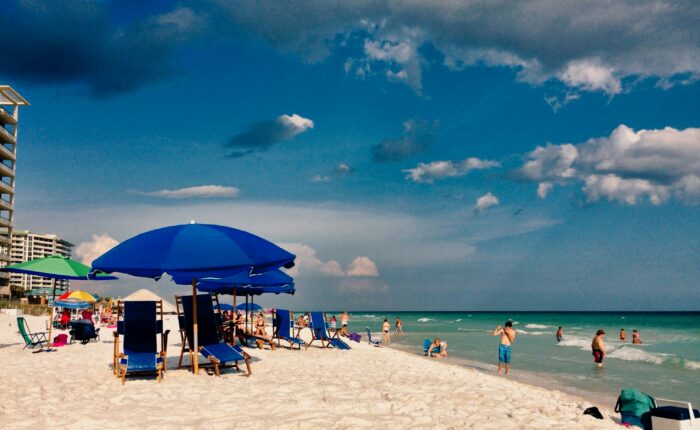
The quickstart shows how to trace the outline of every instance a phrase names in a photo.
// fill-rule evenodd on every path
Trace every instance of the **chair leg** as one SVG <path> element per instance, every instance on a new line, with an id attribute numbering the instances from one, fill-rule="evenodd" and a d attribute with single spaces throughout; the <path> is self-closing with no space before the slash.
<path id="1" fill-rule="evenodd" d="M 121 375 L 121 379 L 122 385 L 125 385 L 126 370 L 126 366 L 125 365 L 122 369 Z"/>

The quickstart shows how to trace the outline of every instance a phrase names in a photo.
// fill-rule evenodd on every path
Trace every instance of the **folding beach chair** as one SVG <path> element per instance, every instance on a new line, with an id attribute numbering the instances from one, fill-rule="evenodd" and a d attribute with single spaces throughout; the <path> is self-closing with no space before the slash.
<path id="1" fill-rule="evenodd" d="M 297 337 L 292 335 L 291 330 L 293 322 L 293 313 L 289 310 L 277 309 L 275 312 L 274 329 L 273 337 L 278 338 L 278 346 L 281 346 L 280 340 L 288 341 L 290 350 L 296 345 L 300 349 L 303 344 L 306 350 L 308 346 L 305 342 Z"/>
<path id="2" fill-rule="evenodd" d="M 159 383 L 166 366 L 166 350 L 168 330 L 163 334 L 163 316 L 162 301 L 129 301 L 117 303 L 117 329 L 114 333 L 114 372 L 120 377 L 123 385 L 127 375 L 139 375 L 156 374 Z M 119 352 L 119 335 L 123 336 L 123 352 Z M 157 335 L 161 335 L 160 351 L 159 352 Z"/>
<path id="3" fill-rule="evenodd" d="M 366 328 L 368 339 L 369 344 L 370 344 L 376 347 L 381 347 L 382 343 L 382 341 L 380 340 L 372 340 L 371 332 L 368 326 Z"/>
<path id="4" fill-rule="evenodd" d="M 23 349 L 28 347 L 32 349 L 43 344 L 48 342 L 47 336 L 48 332 L 42 332 L 32 333 L 29 327 L 27 322 L 24 317 L 17 317 L 17 322 L 20 333 L 23 338 L 25 345 Z"/>
<path id="5" fill-rule="evenodd" d="M 337 332 L 332 336 L 329 335 L 327 331 L 325 314 L 321 312 L 311 312 L 310 316 L 311 318 L 311 326 L 313 335 L 313 339 L 310 343 L 316 340 L 320 340 L 323 348 L 325 348 L 331 345 L 339 349 L 344 350 L 350 349 L 350 346 L 339 338 Z"/>
<path id="6" fill-rule="evenodd" d="M 239 370 L 238 361 L 245 361 L 249 376 L 251 373 L 249 356 L 239 347 L 221 342 L 219 329 L 214 311 L 213 300 L 210 294 L 197 295 L 198 350 L 203 355 L 214 369 L 216 376 L 220 376 L 220 369 L 233 367 Z M 182 360 L 185 352 L 189 352 L 190 360 L 190 369 L 194 368 L 194 360 L 199 358 L 194 352 L 193 339 L 194 335 L 192 305 L 193 296 L 176 296 L 176 304 L 180 326 L 181 339 L 183 339 L 178 368 L 182 367 Z"/>

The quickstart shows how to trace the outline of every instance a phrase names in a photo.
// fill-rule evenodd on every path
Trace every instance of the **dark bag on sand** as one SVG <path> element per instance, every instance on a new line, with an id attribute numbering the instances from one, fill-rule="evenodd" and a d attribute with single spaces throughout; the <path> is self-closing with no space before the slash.
<path id="1" fill-rule="evenodd" d="M 357 333 L 352 333 L 349 335 L 349 339 L 358 343 L 360 343 L 361 339 L 361 335 Z"/>
<path id="2" fill-rule="evenodd" d="M 586 409 L 585 409 L 583 413 L 585 415 L 590 415 L 598 419 L 604 419 L 603 415 L 597 407 L 590 407 Z"/>

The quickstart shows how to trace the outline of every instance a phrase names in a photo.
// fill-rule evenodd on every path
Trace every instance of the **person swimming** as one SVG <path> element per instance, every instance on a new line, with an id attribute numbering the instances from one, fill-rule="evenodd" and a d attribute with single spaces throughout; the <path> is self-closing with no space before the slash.
<path id="1" fill-rule="evenodd" d="M 559 326 L 555 336 L 556 336 L 556 338 L 557 342 L 561 342 L 561 341 L 563 338 L 563 331 L 562 326 Z"/>
<path id="2" fill-rule="evenodd" d="M 607 356 L 606 351 L 606 347 L 603 338 L 607 332 L 601 329 L 597 331 L 591 345 L 592 350 L 592 354 L 594 358 L 594 362 L 600 367 L 604 366 L 603 365 L 603 359 Z"/>
<path id="3" fill-rule="evenodd" d="M 620 331 L 619 335 L 619 339 L 624 342 L 625 341 L 626 341 L 627 336 L 626 332 L 624 328 L 621 328 Z"/>

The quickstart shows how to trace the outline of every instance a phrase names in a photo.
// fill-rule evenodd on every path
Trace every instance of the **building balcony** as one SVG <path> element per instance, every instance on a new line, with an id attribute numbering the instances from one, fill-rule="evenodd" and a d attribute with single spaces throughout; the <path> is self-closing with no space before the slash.
<path id="1" fill-rule="evenodd" d="M 10 185 L 5 182 L 0 180 L 0 193 L 9 194 L 14 194 L 14 187 Z"/>
<path id="2" fill-rule="evenodd" d="M 0 163 L 0 176 L 14 177 L 15 175 L 14 169 L 1 162 Z"/>
<path id="3" fill-rule="evenodd" d="M 16 154 L 11 150 L 4 146 L 4 145 L 0 144 L 0 158 L 5 159 L 14 160 L 12 161 L 16 160 Z M 0 131 L 0 137 L 2 134 Z M 1 131 L 2 129 L 3 128 L 0 128 Z M 2 140 L 1 138 L 0 141 Z"/>
<path id="4" fill-rule="evenodd" d="M 7 143 L 13 144 L 17 143 L 14 135 L 3 127 L 0 127 L 0 141 Z"/>
<path id="5" fill-rule="evenodd" d="M 0 210 L 13 210 L 13 204 L 6 200 L 2 199 L 0 199 Z"/>
<path id="6" fill-rule="evenodd" d="M 11 220 L 0 216 L 0 227 L 10 227 L 12 226 L 12 222 Z M 0 253 L 1 255 L 1 251 Z"/>
<path id="7" fill-rule="evenodd" d="M 0 271 L 0 279 L 10 279 L 11 274 L 9 273 L 11 272 L 6 272 Z"/>
<path id="8" fill-rule="evenodd" d="M 0 108 L 0 123 L 16 125 L 17 121 L 11 113 L 4 109 Z"/>
<path id="9" fill-rule="evenodd" d="M 10 236 L 5 233 L 6 234 L 0 234 L 0 245 L 11 245 L 11 240 Z"/>

